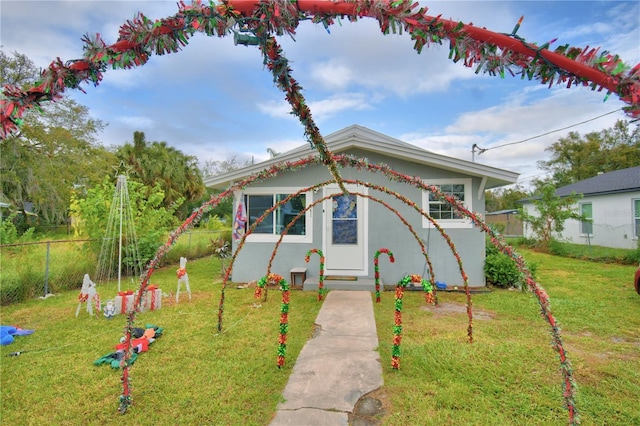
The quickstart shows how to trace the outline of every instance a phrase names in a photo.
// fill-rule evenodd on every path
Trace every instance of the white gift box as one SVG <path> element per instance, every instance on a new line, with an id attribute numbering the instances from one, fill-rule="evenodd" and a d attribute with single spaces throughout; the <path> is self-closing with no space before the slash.
<path id="1" fill-rule="evenodd" d="M 142 311 L 152 311 L 160 309 L 162 304 L 162 293 L 161 289 L 157 288 L 154 286 L 146 291 L 143 297 L 142 304 L 141 302 Z"/>
<path id="2" fill-rule="evenodd" d="M 133 309 L 134 303 L 135 293 L 127 294 L 129 292 L 120 292 L 115 298 L 115 314 L 124 314 L 129 312 Z"/>

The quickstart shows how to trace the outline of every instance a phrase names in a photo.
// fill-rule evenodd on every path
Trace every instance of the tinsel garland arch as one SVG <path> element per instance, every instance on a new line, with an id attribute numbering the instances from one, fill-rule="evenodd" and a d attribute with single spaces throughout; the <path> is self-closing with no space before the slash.
<path id="1" fill-rule="evenodd" d="M 523 258 L 497 234 L 476 214 L 468 210 L 455 198 L 443 194 L 435 187 L 426 184 L 418 177 L 414 177 L 394 171 L 388 165 L 371 163 L 366 160 L 347 155 L 336 155 L 331 158 L 341 168 L 353 168 L 381 174 L 392 181 L 403 183 L 430 192 L 443 199 L 457 210 L 477 227 L 489 235 L 493 244 L 501 251 L 509 256 L 515 261 L 529 288 L 535 295 L 540 306 L 542 317 L 551 325 L 552 345 L 560 357 L 560 367 L 563 378 L 563 398 L 569 413 L 569 420 L 572 424 L 577 422 L 577 410 L 575 406 L 575 386 L 571 364 L 565 352 L 558 325 L 551 311 L 549 298 L 545 291 L 533 278 Z M 197 210 L 175 231 L 170 236 L 167 242 L 156 253 L 142 277 L 138 294 L 142 294 L 148 285 L 149 280 L 155 269 L 181 234 L 198 222 L 205 211 L 217 205 L 222 199 L 233 196 L 234 191 L 243 190 L 246 186 L 275 177 L 284 172 L 295 172 L 310 165 L 321 165 L 326 163 L 321 158 L 312 156 L 304 159 L 275 164 L 259 172 L 232 186 L 221 194 L 215 196 Z M 131 351 L 127 351 L 124 358 L 122 375 L 123 391 L 120 400 L 120 411 L 124 414 L 132 402 L 128 360 Z M 230 265 L 224 277 L 218 315 L 218 331 L 222 331 L 222 317 L 224 309 L 224 298 L 226 285 L 232 272 L 232 267 L 247 238 L 245 234 L 234 251 Z M 359 181 L 344 181 L 351 183 L 358 183 L 394 196 L 399 200 L 410 206 L 429 219 L 430 217 L 413 202 L 383 186 Z M 140 306 L 140 296 L 134 300 L 134 309 L 128 315 L 124 335 L 125 344 L 130 348 L 131 342 L 131 334 L 137 311 Z M 467 310 L 469 318 L 469 326 L 468 333 L 471 341 L 472 324 L 471 303 L 465 274 L 462 268 L 461 259 L 457 256 L 461 273 L 465 280 L 465 285 L 468 302 Z M 448 242 L 455 253 L 455 247 L 449 238 Z M 436 221 L 431 218 L 432 223 L 440 230 Z M 330 182 L 325 182 L 315 186 L 319 187 Z M 443 236 L 447 235 L 442 231 Z"/>

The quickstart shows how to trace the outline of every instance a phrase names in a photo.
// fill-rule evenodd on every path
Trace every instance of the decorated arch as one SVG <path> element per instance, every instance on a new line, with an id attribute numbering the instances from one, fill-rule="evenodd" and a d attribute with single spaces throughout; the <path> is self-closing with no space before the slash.
<path id="1" fill-rule="evenodd" d="M 312 163 L 325 165 L 343 193 L 349 193 L 340 172 L 340 167 L 355 167 L 380 172 L 395 180 L 432 192 L 438 189 L 426 186 L 417 178 L 402 175 L 385 166 L 346 156 L 334 156 L 326 145 L 276 37 L 284 35 L 294 35 L 300 22 L 308 20 L 328 28 L 341 18 L 356 21 L 363 18 L 375 18 L 384 34 L 404 32 L 414 41 L 414 48 L 419 53 L 426 47 L 448 41 L 451 60 L 482 73 L 503 77 L 508 74 L 548 85 L 580 86 L 616 95 L 627 104 L 624 111 L 632 118 L 640 118 L 640 63 L 631 69 L 616 55 L 593 48 L 581 48 L 564 45 L 551 50 L 549 44 L 536 45 L 516 35 L 522 20 L 517 23 L 510 34 L 497 33 L 471 25 L 428 15 L 426 8 L 410 1 L 360 0 L 329 1 L 307 0 L 228 0 L 218 3 L 195 0 L 190 4 L 180 1 L 176 15 L 153 21 L 141 13 L 121 26 L 117 40 L 109 45 L 98 34 L 84 36 L 84 57 L 65 61 L 56 59 L 42 72 L 41 79 L 32 87 L 5 86 L 0 104 L 0 140 L 20 130 L 26 110 L 57 99 L 68 89 L 85 90 L 80 86 L 88 82 L 97 86 L 109 68 L 126 69 L 144 65 L 152 56 L 177 52 L 187 45 L 190 37 L 197 33 L 220 37 L 235 34 L 236 43 L 259 46 L 264 65 L 272 73 L 275 84 L 283 92 L 292 112 L 299 120 L 312 149 L 317 150 L 317 156 L 294 163 L 283 163 L 264 170 L 214 197 L 197 210 L 175 231 L 158 251 L 141 278 L 140 290 L 134 304 L 139 307 L 141 295 L 148 285 L 151 275 L 178 237 L 200 219 L 205 209 L 214 206 L 237 190 L 257 181 L 267 179 L 284 170 L 290 171 Z M 571 424 L 577 422 L 572 373 L 546 293 L 533 279 L 522 258 L 485 224 L 479 217 L 452 198 L 439 195 L 490 236 L 493 244 L 516 261 L 530 290 L 534 292 L 540 305 L 542 315 L 551 328 L 554 348 L 559 356 L 563 378 L 563 396 Z M 123 390 L 119 409 L 124 413 L 131 404 L 128 360 L 125 356 L 122 372 Z M 136 315 L 135 309 L 127 317 L 124 345 L 131 346 L 131 333 Z M 218 328 L 222 327 L 224 291 L 220 299 Z M 225 274 L 223 286 L 228 282 L 232 266 Z M 466 283 L 462 261 L 458 258 L 461 273 Z M 242 247 L 240 243 L 233 255 L 232 263 Z M 428 214 L 414 205 L 419 212 L 429 218 Z M 471 303 L 468 307 L 471 328 Z"/>

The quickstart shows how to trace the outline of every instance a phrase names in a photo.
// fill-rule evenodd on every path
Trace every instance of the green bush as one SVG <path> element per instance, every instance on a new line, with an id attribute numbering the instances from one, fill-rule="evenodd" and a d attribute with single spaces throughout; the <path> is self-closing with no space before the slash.
<path id="1" fill-rule="evenodd" d="M 511 257 L 501 252 L 498 248 L 491 244 L 487 244 L 486 255 L 484 268 L 485 276 L 488 283 L 497 287 L 505 288 L 514 287 L 519 289 L 523 289 L 525 285 L 524 279 L 515 262 Z M 527 264 L 527 266 L 533 277 L 537 268 L 537 264 Z"/>

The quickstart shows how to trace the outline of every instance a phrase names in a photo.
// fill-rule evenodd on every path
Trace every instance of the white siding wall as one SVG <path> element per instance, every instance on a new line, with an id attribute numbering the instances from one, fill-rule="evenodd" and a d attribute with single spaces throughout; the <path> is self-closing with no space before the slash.
<path id="1" fill-rule="evenodd" d="M 625 193 L 583 197 L 578 203 L 592 203 L 593 221 L 593 234 L 588 236 L 581 233 L 581 225 L 579 221 L 569 220 L 565 223 L 565 230 L 561 238 L 577 244 L 589 244 L 608 247 L 631 249 L 638 247 L 638 242 L 634 232 L 634 220 L 633 199 L 640 199 L 640 191 Z M 533 203 L 528 203 L 523 206 L 530 214 L 536 214 Z M 525 236 L 532 237 L 530 226 L 525 224 Z"/>

